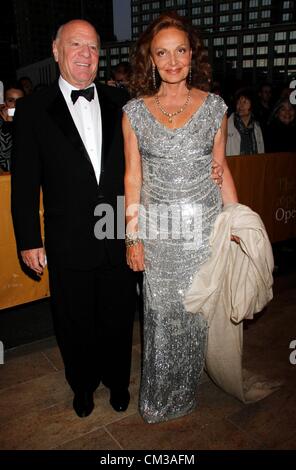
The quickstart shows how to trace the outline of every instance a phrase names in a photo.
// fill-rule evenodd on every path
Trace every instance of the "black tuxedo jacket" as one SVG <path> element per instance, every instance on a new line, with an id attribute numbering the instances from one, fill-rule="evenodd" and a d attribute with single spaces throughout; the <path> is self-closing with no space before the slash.
<path id="1" fill-rule="evenodd" d="M 66 267 L 82 269 L 88 269 L 98 266 L 106 254 L 113 265 L 125 262 L 125 253 L 124 238 L 117 239 L 117 217 L 121 216 L 121 223 L 123 213 L 117 214 L 117 196 L 123 196 L 124 192 L 123 178 L 124 170 L 123 137 L 121 127 L 122 107 L 127 99 L 127 95 L 117 88 L 96 84 L 101 109 L 102 125 L 102 170 L 99 186 L 87 152 L 72 118 L 57 82 L 47 89 L 19 101 L 16 109 L 14 144 L 12 159 L 12 213 L 18 250 L 32 249 L 42 246 L 39 215 L 40 186 L 43 192 L 45 235 L 45 246 L 48 257 Z M 94 214 L 97 204 L 107 204 L 114 209 L 114 239 L 96 239 L 94 229 L 99 217 Z"/>

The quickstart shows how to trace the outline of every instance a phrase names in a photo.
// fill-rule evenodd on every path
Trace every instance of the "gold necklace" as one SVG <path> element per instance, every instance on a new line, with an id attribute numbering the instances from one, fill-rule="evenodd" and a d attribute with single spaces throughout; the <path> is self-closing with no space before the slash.
<path id="1" fill-rule="evenodd" d="M 157 106 L 162 113 L 166 116 L 167 116 L 170 123 L 172 123 L 173 117 L 179 114 L 184 111 L 188 104 L 190 99 L 190 90 L 188 90 L 188 93 L 186 101 L 182 107 L 178 110 L 172 113 L 167 112 L 161 105 L 159 100 L 159 96 L 156 94 L 154 98 Z"/>

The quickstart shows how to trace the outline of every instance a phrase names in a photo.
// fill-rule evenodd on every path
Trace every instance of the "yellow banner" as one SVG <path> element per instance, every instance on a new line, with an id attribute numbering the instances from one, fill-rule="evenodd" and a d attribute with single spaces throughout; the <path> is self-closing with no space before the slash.
<path id="1" fill-rule="evenodd" d="M 238 193 L 239 201 L 243 204 L 247 205 L 260 215 L 264 223 L 271 242 L 276 242 L 296 237 L 296 153 L 278 153 L 276 154 L 265 154 L 245 156 L 235 156 L 227 157 L 227 161 L 234 179 Z"/>
<path id="2" fill-rule="evenodd" d="M 10 175 L 0 175 L 0 309 L 11 307 L 46 297 L 49 295 L 48 278 L 48 273 L 46 268 L 42 277 L 40 278 L 31 274 L 30 269 L 26 274 L 23 270 L 20 264 L 17 253 L 11 215 L 10 196 Z M 42 211 L 39 212 L 42 216 Z"/>

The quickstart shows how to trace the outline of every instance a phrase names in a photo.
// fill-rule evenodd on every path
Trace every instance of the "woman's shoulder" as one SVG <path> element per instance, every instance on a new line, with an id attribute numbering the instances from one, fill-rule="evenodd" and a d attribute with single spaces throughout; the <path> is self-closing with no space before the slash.
<path id="1" fill-rule="evenodd" d="M 138 109 L 141 104 L 143 100 L 141 97 L 137 97 L 139 98 L 133 98 L 128 101 L 123 107 L 122 109 L 127 113 L 133 112 L 134 111 Z"/>
<path id="2" fill-rule="evenodd" d="M 216 106 L 221 108 L 225 110 L 225 112 L 228 108 L 228 107 L 224 100 L 220 95 L 213 93 L 209 93 L 210 96 L 212 101 Z"/>

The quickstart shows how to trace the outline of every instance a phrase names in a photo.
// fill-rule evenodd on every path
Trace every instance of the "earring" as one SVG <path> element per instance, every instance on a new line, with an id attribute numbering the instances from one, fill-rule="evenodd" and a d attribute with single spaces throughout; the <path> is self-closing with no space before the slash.
<path id="1" fill-rule="evenodd" d="M 156 81 L 156 68 L 154 64 L 152 66 L 152 72 L 153 88 L 155 89 L 157 88 Z"/>
<path id="2" fill-rule="evenodd" d="M 192 81 L 192 69 L 190 64 L 189 69 L 188 80 L 188 84 L 190 85 Z"/>

